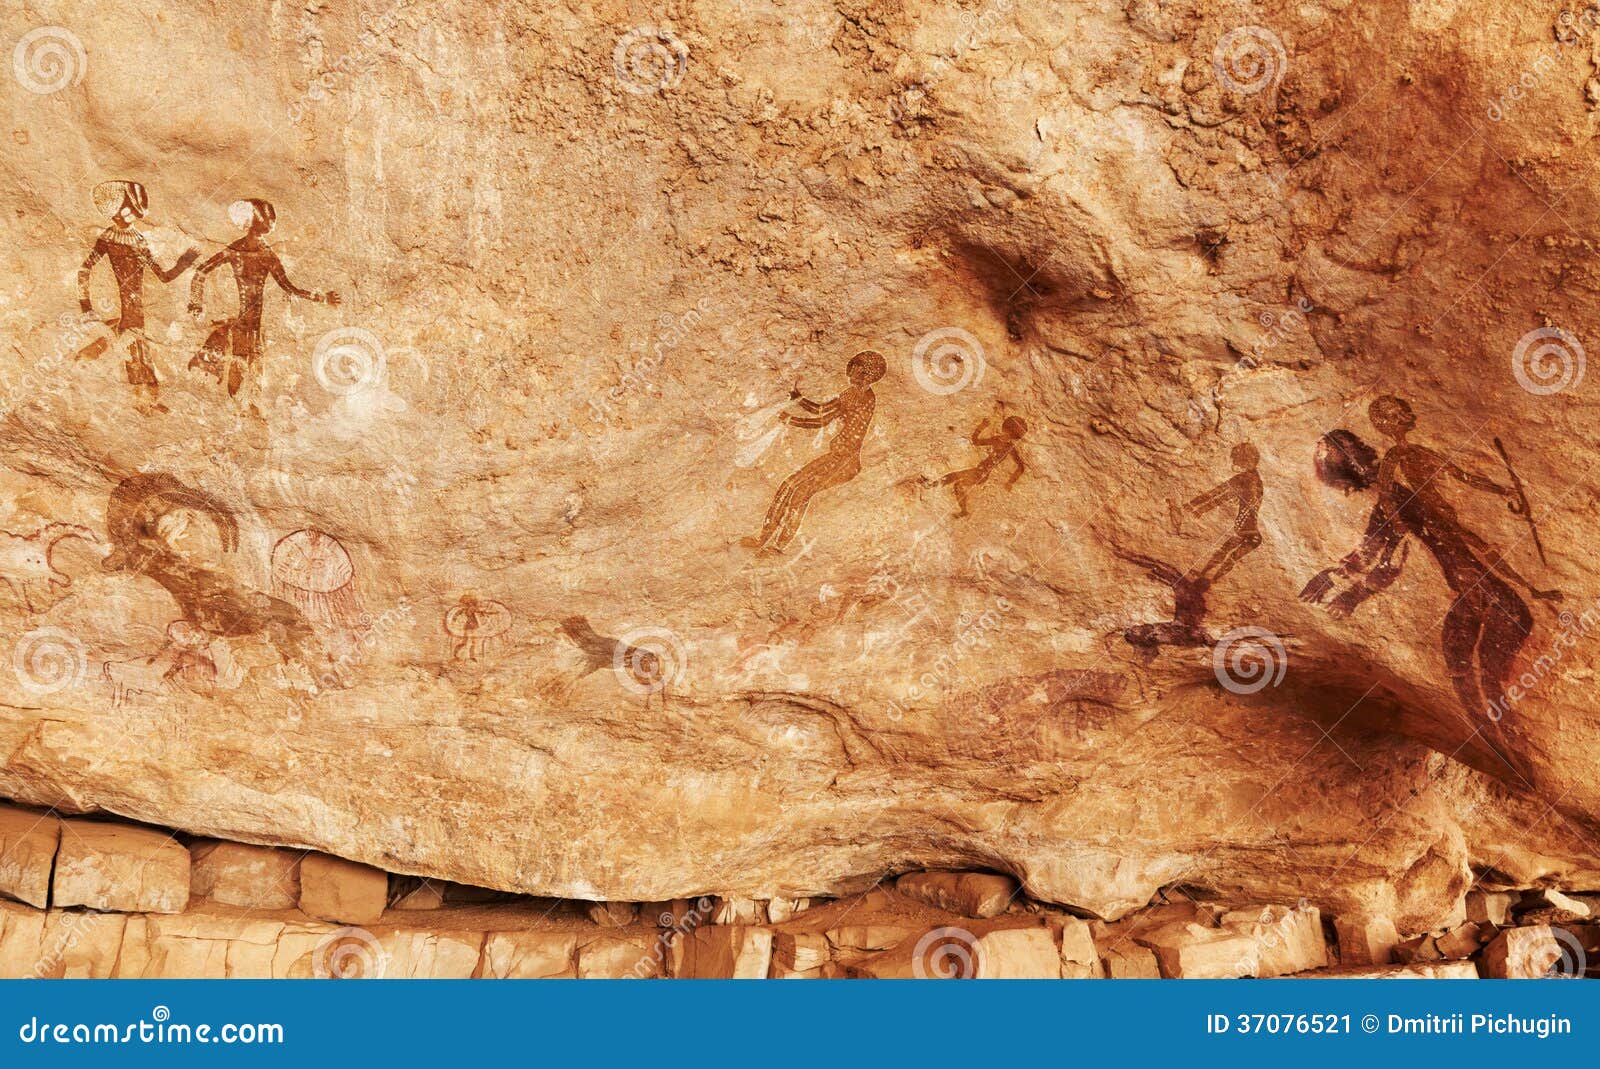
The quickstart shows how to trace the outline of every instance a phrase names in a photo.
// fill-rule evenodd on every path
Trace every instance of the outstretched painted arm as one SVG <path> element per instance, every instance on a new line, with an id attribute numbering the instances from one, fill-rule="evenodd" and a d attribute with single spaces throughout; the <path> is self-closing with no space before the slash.
<path id="1" fill-rule="evenodd" d="M 1238 497 L 1232 478 L 1191 500 L 1186 506 L 1186 510 L 1196 515 L 1203 515 L 1231 498 Z"/>
<path id="2" fill-rule="evenodd" d="M 193 247 L 181 254 L 174 266 L 169 270 L 160 268 L 147 246 L 143 250 L 143 258 L 146 266 L 162 283 L 169 283 L 175 279 L 197 260 L 199 256 L 199 251 Z"/>
<path id="3" fill-rule="evenodd" d="M 1010 459 L 1013 463 L 1015 467 L 1014 471 L 1007 481 L 1006 486 L 1009 490 L 1016 483 L 1025 472 L 1026 468 L 1021 456 L 1020 451 L 1013 446 L 1010 452 Z"/>
<path id="4" fill-rule="evenodd" d="M 1468 471 L 1451 462 L 1445 461 L 1446 470 L 1452 478 L 1472 488 L 1499 496 L 1510 497 L 1515 496 L 1512 488 L 1497 483 L 1492 480 Z"/>
<path id="5" fill-rule="evenodd" d="M 200 315 L 203 309 L 204 286 L 207 276 L 227 259 L 229 255 L 228 250 L 222 250 L 210 257 L 196 270 L 192 279 L 188 309 L 191 314 Z"/>
<path id="6" fill-rule="evenodd" d="M 293 283 L 288 277 L 280 259 L 273 255 L 270 268 L 271 276 L 284 291 L 297 298 L 338 306 L 340 302 L 340 296 L 334 291 L 318 292 L 306 290 Z"/>
<path id="7" fill-rule="evenodd" d="M 1329 605 L 1329 611 L 1336 616 L 1348 616 L 1361 602 L 1392 585 L 1401 573 L 1407 556 L 1404 531 L 1395 526 L 1381 501 L 1374 507 L 1361 543 L 1335 567 L 1322 570 L 1308 582 L 1298 596 L 1304 601 L 1320 604 L 1334 587 L 1334 576 L 1342 576 L 1354 582 L 1335 597 Z"/>
<path id="8" fill-rule="evenodd" d="M 816 414 L 812 416 L 800 416 L 785 412 L 780 414 L 780 419 L 792 426 L 804 428 L 818 428 L 825 427 L 840 416 L 839 397 L 820 403 L 812 402 L 802 397 L 795 400 L 807 411 Z"/>

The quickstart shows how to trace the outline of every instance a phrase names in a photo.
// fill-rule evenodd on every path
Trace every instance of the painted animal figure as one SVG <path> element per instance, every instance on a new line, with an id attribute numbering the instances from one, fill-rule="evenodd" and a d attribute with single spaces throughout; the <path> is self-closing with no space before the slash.
<path id="1" fill-rule="evenodd" d="M 101 679 L 110 691 L 113 707 L 122 708 L 131 694 L 158 694 L 168 692 L 172 686 L 169 676 L 172 668 L 171 663 L 157 656 L 124 660 L 106 661 L 102 664 Z"/>
<path id="2" fill-rule="evenodd" d="M 209 518 L 216 527 L 224 554 L 238 550 L 238 519 L 226 504 L 204 491 L 189 487 L 166 473 L 143 473 L 125 479 L 112 490 L 107 507 L 107 532 L 112 549 L 102 563 L 103 570 L 146 576 L 166 589 L 180 609 L 183 619 L 211 637 L 234 638 L 259 635 L 266 638 L 285 660 L 297 662 L 316 673 L 327 660 L 310 625 L 298 607 L 281 599 L 240 587 L 229 575 L 186 560 L 173 550 L 161 533 L 163 519 L 185 510 Z"/>
<path id="3" fill-rule="evenodd" d="M 42 589 L 47 593 L 53 588 L 64 589 L 72 584 L 72 577 L 54 567 L 51 556 L 56 545 L 67 539 L 78 538 L 97 544 L 101 540 L 88 528 L 77 524 L 51 523 L 28 535 L 22 535 L 7 531 L 0 531 L 0 577 L 14 593 L 22 597 L 30 613 L 35 611 L 34 594 Z"/>

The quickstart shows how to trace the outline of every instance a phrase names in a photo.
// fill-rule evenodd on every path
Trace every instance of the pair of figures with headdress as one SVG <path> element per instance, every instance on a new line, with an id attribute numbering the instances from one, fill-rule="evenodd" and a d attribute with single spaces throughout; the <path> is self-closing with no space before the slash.
<path id="1" fill-rule="evenodd" d="M 149 213 L 148 193 L 140 182 L 117 180 L 96 185 L 93 196 L 97 210 L 112 220 L 99 236 L 78 273 L 81 311 L 93 313 L 90 283 L 94 266 L 103 258 L 110 264 L 119 299 L 118 316 L 105 322 L 110 336 L 95 339 L 78 352 L 79 359 L 95 359 L 115 346 L 124 352 L 126 376 L 142 412 L 166 412 L 158 394 L 160 383 L 151 358 L 151 341 L 146 331 L 143 290 L 144 273 L 148 270 L 164 283 L 172 282 L 199 259 L 199 250 L 190 247 L 171 268 L 163 268 L 154 257 L 145 236 L 134 225 Z M 273 205 L 257 198 L 236 202 L 230 209 L 230 219 L 246 233 L 198 266 L 193 276 L 188 311 L 200 319 L 204 314 L 204 288 L 209 274 L 225 265 L 231 268 L 238 291 L 238 313 L 213 322 L 203 345 L 187 366 L 212 374 L 233 398 L 247 384 L 259 381 L 262 352 L 262 312 L 266 280 L 271 279 L 293 297 L 335 305 L 341 301 L 337 292 L 312 292 L 293 284 L 276 252 L 264 240 L 276 225 Z"/>

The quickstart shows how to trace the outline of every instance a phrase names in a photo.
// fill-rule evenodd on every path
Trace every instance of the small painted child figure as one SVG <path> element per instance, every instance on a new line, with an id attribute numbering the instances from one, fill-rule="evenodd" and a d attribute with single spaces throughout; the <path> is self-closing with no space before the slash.
<path id="1" fill-rule="evenodd" d="M 986 455 L 973 467 L 949 473 L 942 477 L 936 485 L 950 485 L 959 507 L 957 517 L 969 516 L 969 494 L 986 481 L 997 467 L 1009 459 L 1015 467 L 1006 482 L 1005 489 L 1011 489 L 1026 469 L 1017 446 L 1027 429 L 1025 421 L 1018 416 L 1008 416 L 1001 423 L 999 433 L 990 437 L 984 434 L 989 421 L 981 422 L 970 439 L 974 445 L 987 450 Z"/>

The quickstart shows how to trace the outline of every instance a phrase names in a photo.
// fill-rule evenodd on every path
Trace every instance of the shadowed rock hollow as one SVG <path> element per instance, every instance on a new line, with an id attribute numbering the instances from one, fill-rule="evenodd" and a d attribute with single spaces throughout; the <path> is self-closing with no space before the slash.
<path id="1" fill-rule="evenodd" d="M 0 682 L 0 796 L 75 813 L 104 811 L 204 836 L 305 847 L 401 872 L 538 895 L 622 901 L 841 894 L 913 868 L 978 868 L 1014 873 L 1034 898 L 1113 920 L 1175 883 L 1224 895 L 1383 911 L 1415 931 L 1453 914 L 1474 880 L 1599 888 L 1594 531 L 1595 404 L 1581 346 L 1594 337 L 1595 19 L 1536 3 L 1205 4 L 706 4 L 662 9 L 412 1 L 220 12 L 114 1 L 68 14 L 27 2 L 0 20 L 16 50 L 0 169 L 11 195 L 0 226 L 4 617 L 16 669 Z M 142 253 L 150 252 L 135 324 L 123 275 Z M 91 317 L 80 318 L 79 270 L 93 249 Z M 1337 427 L 1361 440 L 1342 454 L 1318 441 Z"/>

